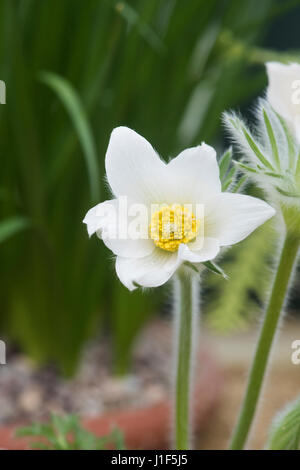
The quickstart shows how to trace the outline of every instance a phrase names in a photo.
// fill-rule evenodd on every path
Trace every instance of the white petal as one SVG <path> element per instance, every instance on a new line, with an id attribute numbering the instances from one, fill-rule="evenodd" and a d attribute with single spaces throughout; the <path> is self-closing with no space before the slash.
<path id="1" fill-rule="evenodd" d="M 300 99 L 300 65 L 295 63 L 287 65 L 275 62 L 270 62 L 266 64 L 269 82 L 267 93 L 268 100 L 275 110 L 277 112 L 294 126 L 295 131 L 299 133 Z"/>
<path id="2" fill-rule="evenodd" d="M 137 259 L 124 258 L 118 256 L 116 260 L 116 272 L 121 282 L 130 290 L 134 290 L 136 288 L 134 282 L 144 287 L 156 287 L 164 284 L 169 280 L 179 266 L 181 262 L 178 258 L 177 253 L 172 253 L 156 248 L 151 255 L 146 257 Z"/>
<path id="3" fill-rule="evenodd" d="M 216 157 L 216 153 L 214 149 L 204 143 L 196 147 L 190 148 L 183 151 L 168 164 L 168 175 L 172 185 L 171 196 L 174 202 L 184 204 L 204 203 L 206 199 L 215 195 L 221 192 L 221 184 L 219 176 L 219 168 Z"/>
<path id="4" fill-rule="evenodd" d="M 130 225 L 131 220 L 128 215 L 128 211 L 125 212 L 125 220 L 119 217 L 120 210 L 122 210 L 118 199 L 109 200 L 99 204 L 88 211 L 83 221 L 87 226 L 88 232 L 90 236 L 96 232 L 98 236 L 102 239 L 106 246 L 116 255 L 135 258 L 144 257 L 152 253 L 155 247 L 155 246 L 152 240 L 148 238 L 144 238 L 141 233 L 138 239 L 134 233 L 135 238 L 130 237 L 128 229 Z M 120 226 L 122 222 L 125 223 L 125 228 Z M 129 206 L 130 208 L 130 202 L 128 201 Z"/>
<path id="5" fill-rule="evenodd" d="M 205 226 L 204 228 L 206 236 L 217 238 L 222 246 L 232 245 L 239 242 L 245 238 L 259 226 L 275 214 L 275 210 L 263 200 L 246 195 L 226 193 L 223 193 L 205 206 Z"/>
<path id="6" fill-rule="evenodd" d="M 142 258 L 146 256 L 151 254 L 155 249 L 155 245 L 151 239 L 138 239 L 134 240 L 128 239 L 113 239 L 107 238 L 102 240 L 108 248 L 115 254 L 122 257 L 135 258 Z"/>
<path id="7" fill-rule="evenodd" d="M 97 232 L 102 230 L 106 227 L 111 226 L 112 228 L 115 226 L 116 222 L 115 218 L 113 214 L 114 214 L 117 208 L 117 200 L 116 199 L 112 200 L 108 200 L 97 205 L 90 209 L 87 213 L 83 221 L 87 226 L 87 230 L 89 235 L 90 236 Z"/>
<path id="8" fill-rule="evenodd" d="M 162 195 L 160 191 L 163 186 L 164 173 L 166 170 L 166 164 L 161 160 L 148 141 L 134 131 L 126 127 L 119 127 L 114 129 L 111 135 L 106 155 L 106 162 L 105 160 L 107 178 L 110 186 L 113 192 L 116 196 L 127 196 L 138 202 L 155 203 L 161 203 Z"/>
<path id="9" fill-rule="evenodd" d="M 179 257 L 183 260 L 188 261 L 194 263 L 198 263 L 203 262 L 214 259 L 218 254 L 220 250 L 220 245 L 218 240 L 214 238 L 207 237 L 202 240 L 198 240 L 187 245 L 181 244 L 179 248 Z"/>

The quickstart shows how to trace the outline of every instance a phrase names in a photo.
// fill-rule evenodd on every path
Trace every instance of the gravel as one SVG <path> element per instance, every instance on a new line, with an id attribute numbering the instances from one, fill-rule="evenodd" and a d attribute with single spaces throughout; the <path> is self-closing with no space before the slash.
<path id="1" fill-rule="evenodd" d="M 121 378 L 111 375 L 111 359 L 108 353 L 110 349 L 107 339 L 102 338 L 89 344 L 84 351 L 76 376 L 68 380 L 60 376 L 53 366 L 38 367 L 28 358 L 21 354 L 14 353 L 8 359 L 6 365 L 0 366 L 0 424 L 10 424 L 44 419 L 48 417 L 50 412 L 63 413 L 76 413 L 82 416 L 91 417 L 103 412 L 122 408 L 137 407 L 154 404 L 163 400 L 168 396 L 170 387 L 171 345 L 172 334 L 169 321 L 159 320 L 148 326 L 140 336 L 134 351 L 132 368 L 128 376 Z"/>

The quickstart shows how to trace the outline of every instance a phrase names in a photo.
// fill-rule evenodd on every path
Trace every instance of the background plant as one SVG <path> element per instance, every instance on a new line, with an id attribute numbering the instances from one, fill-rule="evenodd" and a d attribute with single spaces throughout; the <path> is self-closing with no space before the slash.
<path id="1" fill-rule="evenodd" d="M 271 450 L 299 450 L 300 446 L 300 400 L 298 396 L 296 400 L 286 405 L 277 415 L 273 420 L 269 432 L 266 449 Z"/>
<path id="2" fill-rule="evenodd" d="M 88 207 L 93 203 L 107 198 L 103 175 L 104 154 L 111 129 L 123 123 L 135 129 L 155 144 L 160 153 L 174 155 L 183 148 L 203 140 L 222 148 L 219 116 L 223 110 L 244 102 L 257 95 L 265 84 L 264 69 L 256 66 L 275 54 L 258 47 L 266 30 L 278 16 L 300 2 L 216 0 L 191 0 L 184 5 L 176 0 L 136 0 L 129 2 L 102 0 L 76 0 L 2 0 L 0 4 L 0 70 L 7 87 L 7 104 L 0 107 L 1 174 L 0 179 L 1 302 L 0 333 L 14 340 L 28 353 L 40 362 L 53 361 L 66 373 L 73 372 L 85 341 L 99 329 L 109 326 L 114 345 L 115 369 L 119 372 L 127 371 L 133 339 L 156 306 L 160 296 L 127 292 L 116 279 L 105 249 L 95 240 L 89 241 L 81 221 Z M 247 290 L 249 283 L 245 280 L 242 289 Z"/>
<path id="3" fill-rule="evenodd" d="M 100 438 L 96 436 L 82 427 L 77 416 L 73 414 L 65 415 L 59 415 L 52 413 L 48 423 L 41 423 L 37 422 L 25 427 L 19 428 L 16 433 L 16 437 L 34 437 L 38 441 L 30 443 L 33 449 L 50 450 L 104 450 L 112 447 L 118 450 L 124 450 L 124 442 L 122 432 L 117 428 L 113 429 L 108 435 Z"/>

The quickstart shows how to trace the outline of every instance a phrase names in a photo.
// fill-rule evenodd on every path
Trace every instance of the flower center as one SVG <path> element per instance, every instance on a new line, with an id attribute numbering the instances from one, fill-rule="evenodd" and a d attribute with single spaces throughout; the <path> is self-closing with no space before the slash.
<path id="1" fill-rule="evenodd" d="M 189 242 L 195 238 L 199 229 L 200 221 L 196 219 L 195 215 L 185 207 L 180 205 L 174 205 L 170 206 L 166 206 L 152 214 L 151 222 L 149 226 L 150 237 L 154 240 L 155 245 L 164 250 L 172 252 L 177 251 L 180 244 Z"/>

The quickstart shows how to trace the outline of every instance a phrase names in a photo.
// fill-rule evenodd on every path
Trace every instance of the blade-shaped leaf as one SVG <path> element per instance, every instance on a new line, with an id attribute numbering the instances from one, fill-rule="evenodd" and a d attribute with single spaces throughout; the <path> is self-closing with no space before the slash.
<path id="1" fill-rule="evenodd" d="M 243 170 L 247 172 L 254 173 L 258 174 L 258 172 L 253 168 L 241 162 L 233 160 L 233 163 L 237 166 Z"/>
<path id="2" fill-rule="evenodd" d="M 184 264 L 186 266 L 193 270 L 195 273 L 199 274 L 199 271 L 196 266 L 192 263 L 188 261 L 185 261 Z"/>
<path id="3" fill-rule="evenodd" d="M 235 187 L 231 188 L 231 192 L 236 193 L 240 190 L 240 189 L 245 183 L 248 178 L 247 175 L 243 175 L 237 182 L 234 186 Z"/>
<path id="4" fill-rule="evenodd" d="M 296 158 L 295 151 L 295 144 L 294 139 L 289 128 L 289 127 L 284 119 L 277 113 L 278 114 L 276 114 L 281 124 L 283 130 L 285 134 L 287 140 L 289 152 L 290 161 L 292 168 L 294 163 L 294 160 L 295 156 Z"/>
<path id="5" fill-rule="evenodd" d="M 263 109 L 263 116 L 268 136 L 273 155 L 275 159 L 278 168 L 280 168 L 280 161 L 278 149 L 274 132 L 272 127 L 271 122 L 265 109 Z"/>
<path id="6" fill-rule="evenodd" d="M 265 175 L 270 176 L 274 178 L 278 178 L 283 179 L 283 175 L 282 174 L 278 174 L 273 172 L 264 172 Z"/>
<path id="7" fill-rule="evenodd" d="M 205 267 L 216 274 L 220 275 L 220 276 L 224 277 L 224 279 L 228 280 L 228 277 L 226 273 L 217 265 L 213 262 L 211 261 L 207 261 L 202 263 Z"/>
<path id="8" fill-rule="evenodd" d="M 221 181 L 222 181 L 226 174 L 229 168 L 231 162 L 232 156 L 232 147 L 230 147 L 227 151 L 226 150 L 220 159 L 219 163 L 220 177 Z"/>
<path id="9" fill-rule="evenodd" d="M 72 121 L 82 148 L 86 163 L 89 178 L 92 202 L 98 202 L 100 195 L 100 184 L 99 171 L 95 145 L 93 135 L 90 127 L 82 104 L 79 96 L 68 80 L 50 72 L 42 72 L 40 75 L 40 80 L 51 88 L 56 94 L 62 102 Z"/>
<path id="10" fill-rule="evenodd" d="M 276 187 L 277 191 L 281 194 L 287 197 L 298 198 L 300 197 L 300 193 L 295 193 L 287 191 L 284 190 L 279 187 Z"/>
<path id="11" fill-rule="evenodd" d="M 264 166 L 269 168 L 270 170 L 274 171 L 274 169 L 272 165 L 270 163 L 264 156 L 254 140 L 245 127 L 243 127 L 242 131 L 247 141 L 249 146 L 254 153 Z"/>
<path id="12" fill-rule="evenodd" d="M 17 216 L 4 220 L 0 222 L 0 243 L 4 242 L 6 240 L 17 233 L 26 228 L 30 225 L 29 220 L 24 217 L 18 216 Z"/>
<path id="13" fill-rule="evenodd" d="M 160 38 L 156 33 L 140 16 L 137 11 L 130 5 L 126 2 L 122 1 L 123 2 L 115 1 L 115 9 L 128 23 L 131 26 L 137 25 L 140 34 L 151 47 L 157 51 L 161 53 L 165 51 L 165 46 Z"/>
<path id="14" fill-rule="evenodd" d="M 297 156 L 296 171 L 296 180 L 298 180 L 300 173 L 300 151 L 299 151 Z"/>
<path id="15" fill-rule="evenodd" d="M 236 168 L 234 167 L 232 167 L 228 174 L 222 183 L 222 191 L 226 191 L 230 185 L 233 181 L 235 173 L 236 173 Z"/>

